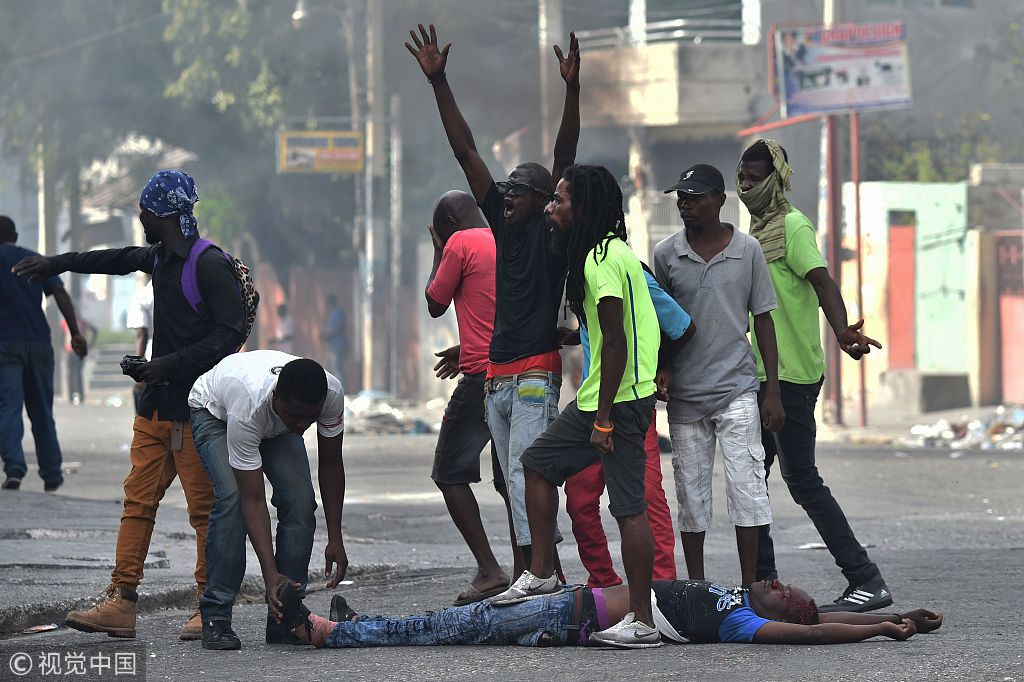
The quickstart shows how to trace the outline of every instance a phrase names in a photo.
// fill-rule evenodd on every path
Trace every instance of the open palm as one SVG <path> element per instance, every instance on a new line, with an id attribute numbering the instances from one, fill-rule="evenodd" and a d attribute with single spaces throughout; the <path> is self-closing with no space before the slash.
<path id="1" fill-rule="evenodd" d="M 433 24 L 429 25 L 429 33 L 423 25 L 419 23 L 418 28 L 421 36 L 417 36 L 415 30 L 409 30 L 415 47 L 406 41 L 405 46 L 417 60 L 425 76 L 429 79 L 437 78 L 444 73 L 451 42 L 442 49 L 438 49 L 438 42 L 435 28 Z"/>

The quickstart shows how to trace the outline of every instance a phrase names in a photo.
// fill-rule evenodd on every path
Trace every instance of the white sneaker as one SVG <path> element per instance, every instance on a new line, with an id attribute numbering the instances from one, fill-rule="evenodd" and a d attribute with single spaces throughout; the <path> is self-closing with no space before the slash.
<path id="1" fill-rule="evenodd" d="M 631 612 L 626 614 L 620 622 L 602 631 L 590 635 L 588 643 L 624 648 L 648 648 L 659 647 L 663 645 L 658 630 L 647 625 L 635 619 L 635 613 Z"/>
<path id="2" fill-rule="evenodd" d="M 490 599 L 490 603 L 495 606 L 506 606 L 545 596 L 556 595 L 564 592 L 564 588 L 558 581 L 556 574 L 546 579 L 541 579 L 532 574 L 528 569 L 506 590 Z"/>

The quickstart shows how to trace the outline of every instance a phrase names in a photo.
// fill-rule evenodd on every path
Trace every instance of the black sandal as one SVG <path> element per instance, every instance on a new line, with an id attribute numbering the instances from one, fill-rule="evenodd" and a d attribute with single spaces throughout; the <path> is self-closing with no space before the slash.
<path id="1" fill-rule="evenodd" d="M 346 598 L 340 595 L 333 595 L 330 610 L 330 621 L 335 622 L 341 622 L 350 621 L 358 615 L 348 604 Z"/>

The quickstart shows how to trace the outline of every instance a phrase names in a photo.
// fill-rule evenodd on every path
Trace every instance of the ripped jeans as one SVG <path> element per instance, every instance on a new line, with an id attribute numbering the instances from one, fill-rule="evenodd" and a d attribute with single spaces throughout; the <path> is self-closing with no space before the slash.
<path id="1" fill-rule="evenodd" d="M 493 607 L 489 601 L 477 602 L 466 606 L 447 608 L 437 612 L 405 617 L 362 617 L 356 622 L 336 622 L 326 641 L 326 648 L 378 647 L 383 646 L 426 646 L 478 644 L 536 646 L 544 633 L 551 635 L 545 642 L 545 646 L 563 646 L 570 643 L 570 635 L 580 628 L 574 622 L 574 612 L 578 596 L 577 590 L 569 590 L 561 594 L 543 597 L 508 606 Z"/>

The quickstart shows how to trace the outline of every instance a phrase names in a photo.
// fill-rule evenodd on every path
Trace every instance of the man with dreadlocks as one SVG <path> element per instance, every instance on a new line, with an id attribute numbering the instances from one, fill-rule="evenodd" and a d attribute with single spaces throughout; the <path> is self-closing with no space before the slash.
<path id="1" fill-rule="evenodd" d="M 495 183 L 476 148 L 473 136 L 457 105 L 445 72 L 450 43 L 440 50 L 434 25 L 427 30 L 421 23 L 418 34 L 410 31 L 415 46 L 406 43 L 432 88 L 446 135 L 474 196 L 493 232 L 496 252 L 495 315 L 485 384 L 486 418 L 507 487 L 516 537 L 521 550 L 516 556 L 514 571 L 517 575 L 530 561 L 532 538 L 526 514 L 524 474 L 519 456 L 547 427 L 557 414 L 562 371 L 557 323 L 566 265 L 563 240 L 545 224 L 544 209 L 553 187 L 553 179 L 574 162 L 579 135 L 579 45 L 573 33 L 567 55 L 554 45 L 566 91 L 562 120 L 554 145 L 554 163 L 551 171 L 536 163 L 521 164 L 512 171 L 507 181 Z"/>
<path id="2" fill-rule="evenodd" d="M 556 486 L 599 460 L 602 465 L 610 499 L 609 510 L 620 525 L 622 552 L 629 588 L 629 612 L 616 624 L 592 635 L 594 642 L 627 648 L 660 646 L 660 638 L 652 615 L 650 589 L 654 553 L 652 536 L 645 512 L 645 435 L 653 413 L 660 329 L 641 263 L 626 243 L 621 191 L 614 177 L 604 167 L 579 165 L 567 167 L 545 212 L 552 226 L 568 235 L 569 267 L 565 294 L 571 308 L 588 331 L 592 350 L 590 370 L 575 399 L 521 457 L 526 474 L 526 499 L 531 531 L 535 539 L 531 566 L 509 589 L 491 600 L 496 607 L 560 593 L 564 589 L 554 574 L 552 544 L 557 506 Z"/>
<path id="3" fill-rule="evenodd" d="M 817 245 L 814 227 L 803 213 L 791 206 L 785 195 L 792 173 L 785 150 L 775 140 L 759 139 L 744 152 L 737 170 L 738 195 L 751 213 L 751 234 L 761 243 L 779 305 L 772 313 L 777 334 L 779 383 L 787 420 L 776 437 L 764 437 L 766 479 L 773 460 L 778 458 L 784 480 L 795 502 L 805 509 L 847 580 L 850 586 L 834 603 L 822 606 L 822 610 L 868 611 L 888 606 L 893 600 L 880 572 L 854 534 L 843 512 L 815 466 L 815 432 L 814 407 L 823 381 L 824 359 L 819 326 L 819 305 L 825 315 L 841 349 L 857 361 L 880 343 L 862 334 L 863 319 L 850 326 L 841 292 L 829 273 Z M 763 526 L 759 535 L 757 579 L 771 579 L 777 576 L 773 544 L 768 526 Z M 761 352 L 754 339 L 760 381 L 765 381 Z M 762 382 L 761 397 L 766 393 Z"/>
<path id="4" fill-rule="evenodd" d="M 196 450 L 189 421 L 188 394 L 195 380 L 245 341 L 245 312 L 233 266 L 216 247 L 193 253 L 199 239 L 198 222 L 192 211 L 199 198 L 194 179 L 179 170 L 160 170 L 148 182 L 140 195 L 140 220 L 148 246 L 26 258 L 15 266 L 15 272 L 43 279 L 66 271 L 125 275 L 139 270 L 153 275 L 154 315 L 152 359 L 139 367 L 131 377 L 147 384 L 139 402 L 130 454 L 131 470 L 124 481 L 124 509 L 117 537 L 114 569 L 104 599 L 91 609 L 68 613 L 66 625 L 85 632 L 100 632 L 119 637 L 135 637 L 138 591 L 160 501 L 175 477 L 180 479 L 187 502 L 190 523 L 196 532 L 197 558 L 195 573 L 197 596 L 195 612 L 179 633 L 182 640 L 200 639 L 203 629 L 197 602 L 207 583 L 206 544 L 209 516 L 214 500 L 214 490 Z M 188 263 L 193 263 L 203 302 L 203 314 L 194 309 L 182 289 L 183 273 Z"/>

